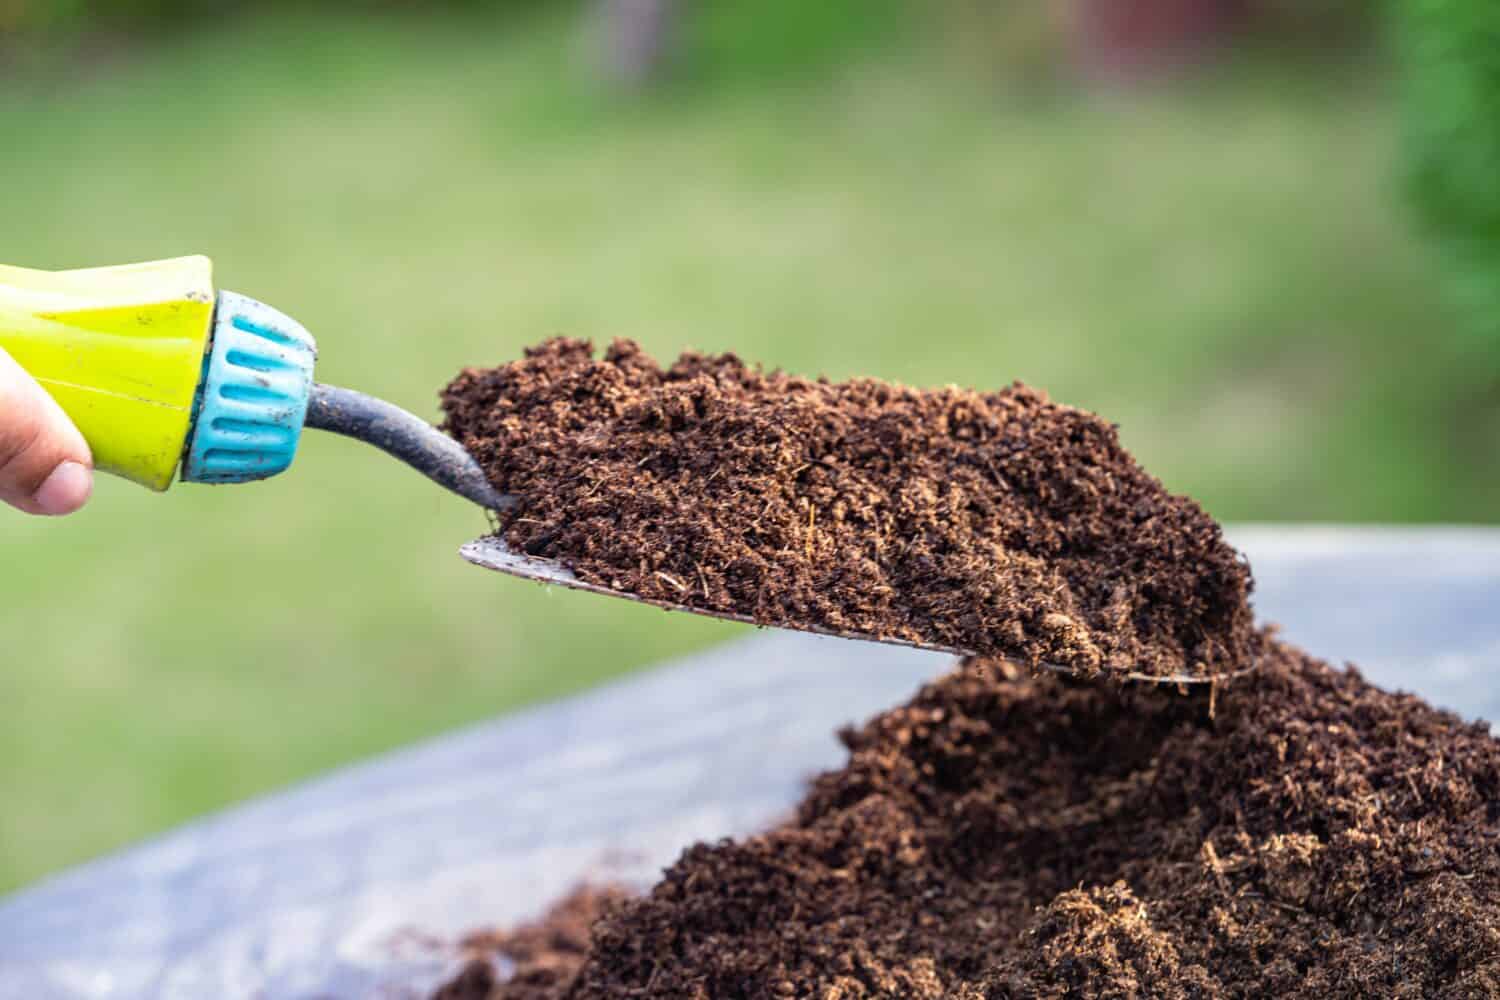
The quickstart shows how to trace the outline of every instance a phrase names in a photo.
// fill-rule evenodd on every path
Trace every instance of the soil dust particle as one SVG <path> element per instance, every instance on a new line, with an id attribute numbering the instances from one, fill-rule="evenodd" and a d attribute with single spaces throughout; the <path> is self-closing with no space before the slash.
<path id="1" fill-rule="evenodd" d="M 726 1000 L 776 998 L 945 1000 L 1367 998 L 1466 1000 L 1500 997 L 1500 746 L 1483 724 L 1468 724 L 1409 695 L 1389 693 L 1268 638 L 1264 667 L 1251 676 L 1219 686 L 1215 717 L 1208 718 L 1209 691 L 1090 685 L 1052 676 L 1030 676 L 1001 661 L 969 661 L 901 705 L 844 734 L 848 763 L 816 779 L 793 820 L 754 838 L 691 846 L 644 897 L 597 908 L 587 950 L 571 949 L 556 986 L 528 993 L 493 992 L 505 1000 Z"/>
<path id="2" fill-rule="evenodd" d="M 833 383 L 750 367 L 731 355 L 684 354 L 666 370 L 628 341 L 616 341 L 601 360 L 587 342 L 557 338 L 529 350 L 523 359 L 497 368 L 462 372 L 444 392 L 445 428 L 475 455 L 497 488 L 523 499 L 502 521 L 499 533 L 518 551 L 559 560 L 590 583 L 766 623 L 868 633 L 1099 674 L 1224 674 L 1254 663 L 1259 642 L 1248 603 L 1251 575 L 1210 517 L 1188 498 L 1171 495 L 1121 447 L 1114 426 L 1018 383 L 999 392 L 923 391 L 870 379 Z"/>

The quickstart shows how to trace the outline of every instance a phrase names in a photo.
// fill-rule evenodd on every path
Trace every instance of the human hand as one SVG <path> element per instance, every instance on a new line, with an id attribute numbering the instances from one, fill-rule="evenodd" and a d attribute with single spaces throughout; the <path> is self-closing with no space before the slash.
<path id="1" fill-rule="evenodd" d="M 31 514 L 58 516 L 75 512 L 88 501 L 92 488 L 92 456 L 88 444 L 55 400 L 4 351 L 0 348 L 0 501 Z"/>

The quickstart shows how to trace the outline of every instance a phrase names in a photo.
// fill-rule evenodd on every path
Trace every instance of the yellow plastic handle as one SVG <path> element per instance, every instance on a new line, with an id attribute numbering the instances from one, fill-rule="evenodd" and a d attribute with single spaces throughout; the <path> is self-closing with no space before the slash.
<path id="1" fill-rule="evenodd" d="M 71 417 L 91 447 L 96 467 L 162 492 L 169 487 L 181 459 L 188 432 L 214 310 L 211 261 L 195 256 L 126 266 L 52 272 L 0 266 L 0 346 L 41 383 Z"/>

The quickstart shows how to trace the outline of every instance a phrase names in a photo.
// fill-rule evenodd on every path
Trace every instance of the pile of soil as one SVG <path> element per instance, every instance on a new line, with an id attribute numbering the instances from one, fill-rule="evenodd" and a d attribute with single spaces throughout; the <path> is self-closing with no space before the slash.
<path id="1" fill-rule="evenodd" d="M 972 661 L 920 691 L 914 699 L 843 735 L 849 763 L 816 779 L 794 820 L 748 840 L 690 847 L 646 896 L 627 901 L 577 897 L 554 919 L 566 928 L 548 954 L 550 979 L 501 981 L 476 964 L 449 1000 L 575 1000 L 784 998 L 946 1000 L 1155 997 L 1176 1000 L 1277 997 L 1490 998 L 1500 996 L 1500 746 L 1487 730 L 1268 639 L 1262 668 L 1229 686 L 1202 685 L 1186 694 L 1158 686 L 1087 685 L 1053 676 L 1028 676 L 1002 661 Z M 578 928 L 595 918 L 586 948 Z"/>
<path id="2" fill-rule="evenodd" d="M 443 393 L 446 427 L 483 465 L 495 487 L 523 501 L 505 516 L 498 532 L 515 550 L 560 561 L 589 583 L 768 624 L 865 633 L 1099 674 L 1219 675 L 1253 664 L 1259 643 L 1248 604 L 1251 576 L 1214 521 L 1190 499 L 1171 495 L 1121 447 L 1114 426 L 1019 384 L 997 392 L 921 391 L 870 379 L 833 383 L 749 367 L 731 355 L 685 354 L 665 370 L 632 343 L 618 340 L 600 360 L 585 341 L 555 339 L 530 350 L 522 360 L 493 369 L 464 371 Z"/>

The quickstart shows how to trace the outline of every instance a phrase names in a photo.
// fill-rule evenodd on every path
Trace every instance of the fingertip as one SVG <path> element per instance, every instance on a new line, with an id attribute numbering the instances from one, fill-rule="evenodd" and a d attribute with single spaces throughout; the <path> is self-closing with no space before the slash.
<path id="1" fill-rule="evenodd" d="M 50 516 L 61 516 L 73 513 L 82 508 L 91 497 L 93 482 L 93 472 L 83 464 L 72 461 L 64 461 L 54 468 L 32 497 L 39 513 Z"/>

